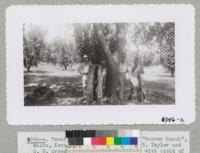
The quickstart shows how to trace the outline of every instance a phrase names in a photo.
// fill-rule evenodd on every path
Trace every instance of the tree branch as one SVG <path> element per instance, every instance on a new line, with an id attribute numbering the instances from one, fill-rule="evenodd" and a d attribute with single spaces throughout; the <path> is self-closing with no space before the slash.
<path id="1" fill-rule="evenodd" d="M 107 54 L 111 54 L 111 53 L 108 43 L 106 41 L 105 37 L 103 33 L 103 31 L 100 25 L 98 24 L 93 24 L 94 31 L 97 37 L 97 38 L 101 44 L 103 48 L 105 53 Z"/>

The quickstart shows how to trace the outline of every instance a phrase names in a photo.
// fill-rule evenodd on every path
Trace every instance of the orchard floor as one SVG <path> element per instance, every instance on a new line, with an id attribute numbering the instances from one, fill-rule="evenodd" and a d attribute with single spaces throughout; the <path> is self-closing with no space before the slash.
<path id="1" fill-rule="evenodd" d="M 37 68 L 35 67 L 31 67 L 31 72 L 27 73 L 24 69 L 24 104 L 27 106 L 53 106 L 76 105 L 89 105 L 84 99 L 82 95 L 83 95 L 81 80 L 81 76 L 77 71 L 77 65 L 72 67 L 65 70 L 58 66 L 53 66 L 52 64 L 40 63 Z M 145 102 L 141 103 L 137 101 L 135 97 L 131 100 L 128 100 L 128 92 L 129 94 L 128 88 L 125 92 L 124 97 L 124 101 L 116 104 L 123 105 L 130 105 L 135 104 L 139 105 L 162 104 L 175 104 L 175 78 L 171 77 L 162 66 L 158 65 L 158 66 L 145 67 L 144 69 L 145 73 L 142 76 L 144 82 L 144 86 L 146 93 L 146 98 Z M 114 103 L 112 104 L 107 102 L 104 98 L 101 105 L 117 105 Z M 98 104 L 94 102 L 93 105 Z"/>

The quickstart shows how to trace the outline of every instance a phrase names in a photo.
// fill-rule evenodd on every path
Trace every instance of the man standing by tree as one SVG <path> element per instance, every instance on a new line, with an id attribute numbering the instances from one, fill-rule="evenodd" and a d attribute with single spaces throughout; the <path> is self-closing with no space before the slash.
<path id="1" fill-rule="evenodd" d="M 145 92 L 143 87 L 143 83 L 141 74 L 144 73 L 143 66 L 142 66 L 140 58 L 137 56 L 134 61 L 134 64 L 131 71 L 131 82 L 133 85 L 137 95 L 137 100 L 140 102 L 144 102 L 145 100 L 145 95 L 146 97 Z"/>
<path id="2" fill-rule="evenodd" d="M 126 55 L 127 54 L 123 53 L 122 52 L 121 59 L 119 66 L 119 98 L 122 102 L 124 97 L 123 95 L 124 93 L 124 88 L 125 78 L 125 74 L 127 71 L 127 66 L 125 62 L 126 56 Z"/>
<path id="3" fill-rule="evenodd" d="M 80 66 L 79 65 L 78 71 L 81 75 L 82 80 L 83 94 L 84 98 L 86 96 L 86 92 L 87 82 L 88 76 L 90 65 L 88 58 L 88 56 L 86 55 L 83 56 L 83 61 Z"/>

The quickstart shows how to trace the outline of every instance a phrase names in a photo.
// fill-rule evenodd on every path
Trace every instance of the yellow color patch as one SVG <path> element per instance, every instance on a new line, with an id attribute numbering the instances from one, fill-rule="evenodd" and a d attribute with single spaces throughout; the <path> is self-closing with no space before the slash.
<path id="1" fill-rule="evenodd" d="M 114 145 L 114 137 L 106 137 L 106 144 L 109 145 Z"/>

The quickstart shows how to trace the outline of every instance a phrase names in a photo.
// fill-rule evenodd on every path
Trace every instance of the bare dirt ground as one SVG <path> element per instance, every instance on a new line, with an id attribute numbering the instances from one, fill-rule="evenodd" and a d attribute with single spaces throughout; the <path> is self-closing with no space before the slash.
<path id="1" fill-rule="evenodd" d="M 40 63 L 37 68 L 35 67 L 31 67 L 31 72 L 27 73 L 24 69 L 24 104 L 27 106 L 38 106 L 38 105 L 42 106 L 53 105 L 57 106 L 68 105 L 87 105 L 87 102 L 84 101 L 80 74 L 77 71 L 77 65 L 68 68 L 68 70 L 65 70 L 59 66 L 53 66 L 52 64 Z M 119 104 L 121 105 L 130 104 L 142 104 L 146 105 L 153 104 L 175 104 L 175 78 L 171 77 L 162 66 L 153 66 L 144 68 L 145 73 L 142 76 L 144 82 L 144 86 L 146 93 L 146 99 L 144 103 L 140 103 L 135 99 L 131 100 L 127 100 L 127 96 L 129 91 L 125 91 L 125 100 Z M 102 103 L 112 105 L 104 100 Z"/>

